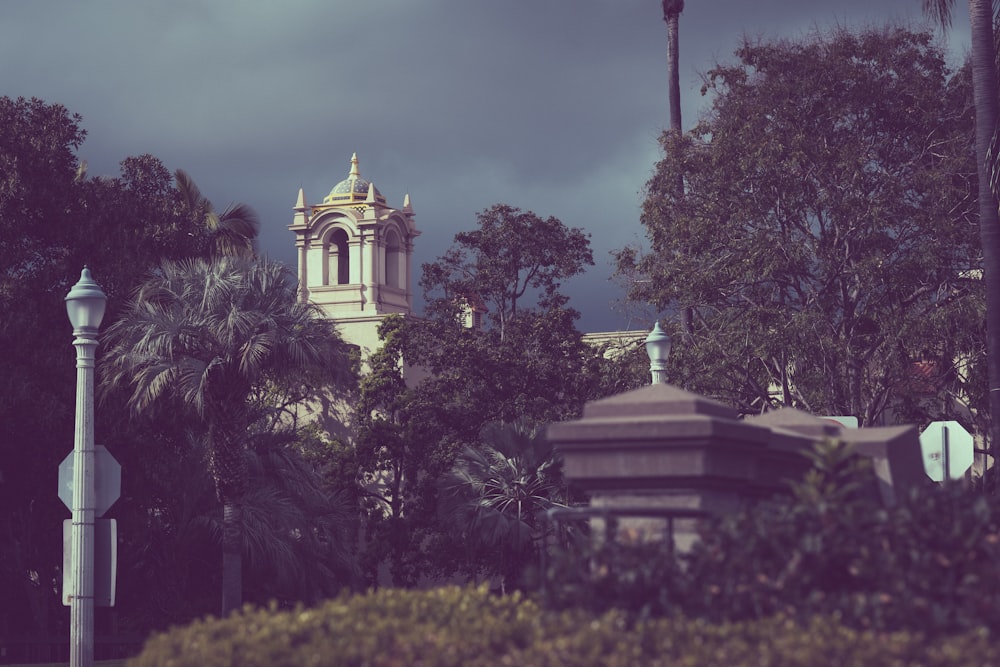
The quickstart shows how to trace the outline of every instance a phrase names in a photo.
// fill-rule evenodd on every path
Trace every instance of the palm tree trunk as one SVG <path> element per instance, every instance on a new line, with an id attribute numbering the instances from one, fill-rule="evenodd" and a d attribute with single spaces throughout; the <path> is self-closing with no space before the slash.
<path id="1" fill-rule="evenodd" d="M 223 522 L 222 545 L 223 556 L 222 569 L 222 616 L 225 617 L 242 606 L 242 504 L 230 499 L 223 504 Z"/>
<path id="2" fill-rule="evenodd" d="M 980 235 L 983 257 L 983 266 L 986 291 L 986 323 L 990 426 L 988 448 L 997 462 L 1000 448 L 1000 216 L 997 199 L 989 184 L 990 169 L 987 155 L 998 124 L 998 88 L 995 58 L 992 5 L 991 0 L 969 0 L 973 86 L 976 121 L 976 157 L 977 161 Z"/>
<path id="3" fill-rule="evenodd" d="M 248 486 L 249 470 L 246 451 L 241 438 L 246 432 L 245 400 L 238 394 L 212 398 L 212 417 L 209 427 L 210 451 L 210 468 L 215 482 L 217 495 L 223 506 L 222 551 L 222 613 L 224 617 L 242 606 L 242 588 L 243 500 Z"/>
<path id="4" fill-rule="evenodd" d="M 669 122 L 670 132 L 678 139 L 682 136 L 682 130 L 679 81 L 679 15 L 685 3 L 674 0 L 663 0 L 663 18 L 667 25 L 667 59 Z M 693 330 L 693 308 L 688 306 L 683 309 L 684 332 L 690 335 Z M 684 184 L 683 175 L 678 173 L 675 184 L 675 196 L 679 199 L 684 196 Z"/>
<path id="5" fill-rule="evenodd" d="M 679 30 L 679 13 L 671 13 L 664 16 L 667 26 L 667 63 L 669 110 L 669 128 L 679 136 L 682 130 L 679 83 L 679 48 L 678 44 Z"/>

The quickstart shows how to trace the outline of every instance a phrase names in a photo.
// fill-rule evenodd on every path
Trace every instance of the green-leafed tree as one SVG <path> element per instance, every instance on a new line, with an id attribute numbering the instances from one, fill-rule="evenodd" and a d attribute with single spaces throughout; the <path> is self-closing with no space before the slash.
<path id="1" fill-rule="evenodd" d="M 996 278 L 1000 273 L 1000 203 L 995 188 L 998 170 L 995 140 L 1000 119 L 1000 87 L 997 70 L 996 35 L 994 29 L 994 3 L 987 0 L 969 0 L 969 9 L 971 36 L 971 61 L 975 114 L 975 153 L 978 190 L 978 223 L 986 298 L 985 314 L 987 363 L 989 438 L 988 445 L 995 461 L 1000 455 L 997 450 L 1000 445 L 1000 282 Z M 932 15 L 945 27 L 950 25 L 954 0 L 922 0 L 924 10 Z"/>
<path id="2" fill-rule="evenodd" d="M 342 589 L 356 586 L 358 576 L 355 549 L 356 520 L 345 489 L 327 490 L 317 468 L 302 455 L 299 435 L 289 430 L 255 433 L 250 442 L 250 484 L 243 513 L 244 547 L 251 575 L 246 597 L 259 605 L 275 599 L 284 604 L 300 603 L 312 604 L 337 595 Z M 224 535 L 220 521 L 216 521 L 217 535 Z"/>
<path id="3" fill-rule="evenodd" d="M 433 513 L 428 510 L 429 493 L 433 488 L 432 481 L 441 475 L 451 457 L 448 444 L 442 441 L 435 411 L 423 395 L 408 387 L 404 379 L 403 348 L 411 323 L 399 315 L 386 317 L 378 328 L 382 347 L 368 358 L 368 372 L 361 378 L 356 414 L 358 430 L 354 449 L 359 506 L 363 513 L 366 539 L 361 563 L 370 582 L 376 582 L 380 564 L 386 564 L 394 586 L 414 586 L 424 569 L 426 539 L 433 531 Z"/>
<path id="4" fill-rule="evenodd" d="M 204 427 L 208 464 L 223 510 L 222 612 L 226 614 L 241 605 L 243 537 L 242 518 L 249 478 L 248 448 L 251 428 L 267 416 L 268 405 L 254 400 L 263 385 L 296 384 L 301 373 L 323 369 L 322 379 L 332 387 L 352 381 L 350 353 L 331 322 L 321 316 L 315 307 L 296 300 L 297 280 L 285 266 L 263 260 L 223 258 L 165 262 L 135 293 L 122 314 L 105 332 L 106 345 L 99 373 L 103 388 L 130 387 L 129 407 L 138 414 L 166 400 L 184 407 Z"/>
<path id="5" fill-rule="evenodd" d="M 981 265 L 974 211 L 976 187 L 968 141 L 973 123 L 966 77 L 952 76 L 930 34 L 890 27 L 855 33 L 842 29 L 796 41 L 746 42 L 737 51 L 737 63 L 716 66 L 706 77 L 705 90 L 712 95 L 712 108 L 688 135 L 663 134 L 664 156 L 648 184 L 642 219 L 652 249 L 646 254 L 628 248 L 618 253 L 619 270 L 643 278 L 632 283 L 631 298 L 648 301 L 669 315 L 666 325 L 680 331 L 684 311 L 693 313 L 691 332 L 672 351 L 672 379 L 693 389 L 727 400 L 745 412 L 757 412 L 782 403 L 822 414 L 854 414 L 866 425 L 879 423 L 888 410 L 909 406 L 908 420 L 941 416 L 945 401 L 905 401 L 930 384 L 958 395 L 981 396 L 962 379 L 981 353 L 982 285 L 975 272 Z M 914 378 L 914 362 L 926 363 L 933 377 Z M 685 192 L 678 194 L 674 187 L 678 174 L 685 176 Z"/>
<path id="6" fill-rule="evenodd" d="M 615 345 L 605 345 L 599 350 L 600 356 L 595 365 L 596 375 L 596 385 L 593 391 L 593 398 L 595 399 L 626 392 L 648 385 L 651 381 L 650 361 L 643 340 L 624 341 Z"/>
<path id="7" fill-rule="evenodd" d="M 464 444 L 474 442 L 485 423 L 525 418 L 542 423 L 576 416 L 593 389 L 594 350 L 585 344 L 574 323 L 578 316 L 560 289 L 562 280 L 580 274 L 593 260 L 588 237 L 582 230 L 568 227 L 553 216 L 544 220 L 534 214 L 501 203 L 477 215 L 478 229 L 456 234 L 454 245 L 435 262 L 424 264 L 421 282 L 427 304 L 427 318 L 413 325 L 402 352 L 409 363 L 425 367 L 432 375 L 424 384 L 440 398 L 439 404 L 455 428 L 456 439 Z M 470 310 L 486 311 L 481 326 L 468 326 Z"/>
<path id="8" fill-rule="evenodd" d="M 458 304 L 487 307 L 492 326 L 503 340 L 507 323 L 518 316 L 520 310 L 531 310 L 533 297 L 542 308 L 559 305 L 561 281 L 579 274 L 593 261 L 588 235 L 580 229 L 568 227 L 555 217 L 542 218 L 533 213 L 503 204 L 498 204 L 477 214 L 477 229 L 456 234 L 454 244 L 436 262 L 422 265 L 423 275 L 420 283 L 426 293 L 433 301 L 430 305 L 432 315 Z M 443 309 L 434 310 L 436 305 L 444 305 Z M 529 305 L 525 308 L 524 301 L 527 297 Z"/>
<path id="9" fill-rule="evenodd" d="M 122 497 L 113 510 L 119 524 L 119 583 L 117 605 L 121 629 L 138 634 L 186 623 L 197 617 L 218 613 L 223 523 L 214 483 L 205 462 L 204 430 L 193 420 L 177 420 L 184 406 L 164 404 L 157 412 L 129 422 L 128 436 L 141 438 L 139 447 L 118 440 L 111 444 L 126 473 Z M 294 603 L 313 604 L 356 584 L 355 545 L 357 520 L 342 493 L 328 488 L 319 468 L 302 453 L 302 434 L 290 430 L 260 431 L 256 424 L 248 438 L 249 485 L 241 514 L 245 571 L 244 601 L 263 605 L 274 599 L 283 605 Z M 183 424 L 171 430 L 168 415 Z"/>
<path id="10" fill-rule="evenodd" d="M 369 576 L 386 559 L 396 585 L 414 583 L 420 571 L 449 575 L 462 565 L 455 558 L 456 547 L 439 521 L 437 480 L 448 471 L 462 447 L 476 445 L 482 428 L 490 422 L 523 419 L 535 424 L 576 417 L 598 384 L 598 352 L 585 344 L 574 323 L 578 316 L 560 290 L 561 280 L 579 274 L 592 260 L 587 235 L 553 218 L 546 219 L 500 204 L 479 214 L 479 228 L 455 236 L 455 244 L 436 262 L 424 265 L 422 282 L 427 300 L 425 319 L 387 318 L 381 329 L 383 348 L 369 359 L 370 373 L 363 379 L 357 419 L 358 477 L 364 489 L 369 543 L 366 560 Z M 422 369 L 424 378 L 408 387 L 403 376 L 404 364 Z M 482 326 L 467 326 L 485 311 Z"/>
<path id="11" fill-rule="evenodd" d="M 8 636 L 49 632 L 59 599 L 49 593 L 61 555 L 61 545 L 51 529 L 62 517 L 61 504 L 43 484 L 72 444 L 72 361 L 66 352 L 72 339 L 61 299 L 51 271 L 62 263 L 46 250 L 54 247 L 61 253 L 57 230 L 67 222 L 66 212 L 75 210 L 76 150 L 86 137 L 79 118 L 60 105 L 48 105 L 41 101 L 0 97 L 0 313 L 0 343 L 5 351 L 0 357 L 0 589 L 5 590 L 5 603 L 0 610 L 0 632 Z"/>

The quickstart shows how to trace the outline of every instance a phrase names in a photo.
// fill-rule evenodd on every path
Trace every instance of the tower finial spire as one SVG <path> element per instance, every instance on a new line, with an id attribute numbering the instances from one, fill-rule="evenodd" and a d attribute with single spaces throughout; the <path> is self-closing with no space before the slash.
<path id="1" fill-rule="evenodd" d="M 356 178 L 360 177 L 358 166 L 358 160 L 356 152 L 352 154 L 351 163 L 351 168 L 348 177 L 357 179 Z"/>

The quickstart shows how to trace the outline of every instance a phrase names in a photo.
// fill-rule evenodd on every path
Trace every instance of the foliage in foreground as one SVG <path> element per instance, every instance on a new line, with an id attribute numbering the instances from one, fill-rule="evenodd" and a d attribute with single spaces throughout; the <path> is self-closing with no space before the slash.
<path id="1" fill-rule="evenodd" d="M 548 612 L 518 595 L 495 597 L 480 589 L 450 587 L 426 591 L 385 590 L 361 596 L 341 597 L 315 608 L 281 612 L 248 608 L 223 620 L 211 618 L 150 638 L 141 654 L 127 662 L 129 667 L 297 666 L 330 667 L 357 665 L 384 667 L 404 665 L 477 667 L 486 665 L 557 666 L 691 665 L 841 667 L 845 665 L 889 667 L 998 663 L 1000 651 L 982 630 L 930 642 L 921 636 L 904 633 L 881 634 L 849 629 L 833 618 L 815 617 L 801 624 L 783 616 L 736 624 L 677 619 L 662 619 L 630 625 L 621 611 L 595 616 L 580 612 Z"/>

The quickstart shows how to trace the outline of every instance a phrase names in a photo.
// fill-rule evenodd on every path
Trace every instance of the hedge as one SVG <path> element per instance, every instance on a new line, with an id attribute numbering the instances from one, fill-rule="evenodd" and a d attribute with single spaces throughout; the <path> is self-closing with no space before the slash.
<path id="1" fill-rule="evenodd" d="M 756 621 L 714 624 L 704 620 L 656 619 L 630 624 L 623 612 L 615 611 L 596 616 L 579 611 L 550 612 L 518 594 L 499 598 L 482 589 L 447 587 L 427 591 L 385 590 L 358 596 L 342 596 L 316 607 L 282 611 L 247 607 L 225 619 L 209 618 L 150 638 L 141 654 L 128 661 L 128 667 L 348 667 L 469 667 L 503 665 L 530 667 L 622 667 L 634 665 L 664 666 L 789 667 L 902 667 L 1000 664 L 1000 652 L 983 629 L 932 641 L 919 634 L 862 632 L 845 626 L 832 617 L 816 617 L 804 624 L 781 615 Z"/>
<path id="2" fill-rule="evenodd" d="M 546 606 L 556 609 L 586 609 L 595 615 L 613 608 L 626 611 L 634 618 L 682 616 L 716 623 L 752 621 L 780 614 L 805 622 L 816 616 L 836 616 L 844 626 L 878 632 L 903 631 L 941 637 L 972 631 L 981 626 L 1000 628 L 1000 505 L 996 498 L 958 484 L 920 488 L 889 509 L 861 491 L 868 463 L 855 457 L 849 448 L 834 443 L 816 449 L 815 469 L 793 487 L 790 495 L 703 522 L 693 550 L 676 556 L 664 543 L 589 542 L 554 550 L 544 574 Z"/>

